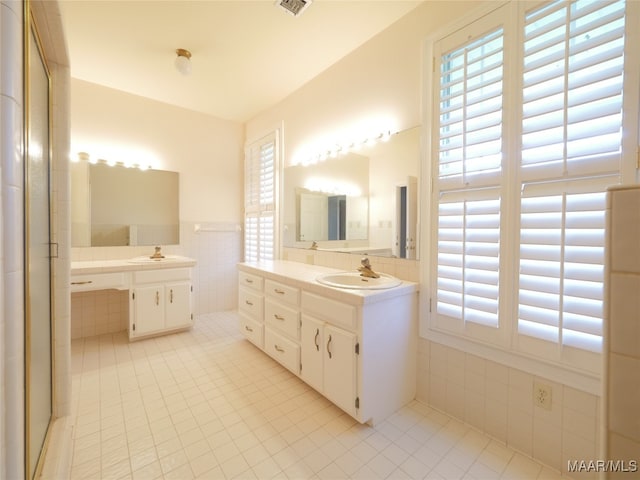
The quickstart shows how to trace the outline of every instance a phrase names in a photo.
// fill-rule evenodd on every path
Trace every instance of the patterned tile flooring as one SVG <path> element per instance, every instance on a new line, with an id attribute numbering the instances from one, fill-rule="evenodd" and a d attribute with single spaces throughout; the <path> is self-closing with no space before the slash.
<path id="1" fill-rule="evenodd" d="M 125 332 L 75 340 L 72 345 L 74 441 L 72 467 L 72 479 L 313 479 L 537 479 L 552 480 L 567 478 L 484 434 L 416 400 L 373 427 L 358 423 L 242 337 L 235 311 L 200 316 L 190 331 L 129 343 Z"/>

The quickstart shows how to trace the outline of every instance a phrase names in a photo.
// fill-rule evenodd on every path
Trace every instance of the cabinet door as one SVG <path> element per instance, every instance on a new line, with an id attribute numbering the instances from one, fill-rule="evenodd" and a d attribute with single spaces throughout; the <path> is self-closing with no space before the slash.
<path id="1" fill-rule="evenodd" d="M 324 323 L 306 315 L 302 315 L 301 338 L 301 362 L 302 366 L 301 377 L 307 383 L 320 392 L 323 392 L 323 381 Z"/>
<path id="2" fill-rule="evenodd" d="M 352 415 L 356 414 L 357 381 L 356 383 L 357 361 L 355 350 L 357 338 L 355 334 L 330 325 L 325 325 L 324 334 L 324 360 L 323 364 L 324 370 L 323 379 L 324 395 L 338 406 Z"/>
<path id="3" fill-rule="evenodd" d="M 134 321 L 135 329 L 132 335 L 138 336 L 164 329 L 165 324 L 164 303 L 164 287 L 161 285 L 150 285 L 152 286 L 140 287 L 135 288 L 133 292 L 134 312 Z"/>
<path id="4" fill-rule="evenodd" d="M 189 282 L 179 282 L 165 285 L 165 328 L 170 329 L 188 326 L 192 324 L 191 311 L 191 286 Z"/>

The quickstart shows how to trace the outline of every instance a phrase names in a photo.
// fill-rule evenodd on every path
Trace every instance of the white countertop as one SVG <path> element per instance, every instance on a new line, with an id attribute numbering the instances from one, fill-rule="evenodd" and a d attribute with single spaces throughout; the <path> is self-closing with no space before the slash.
<path id="1" fill-rule="evenodd" d="M 302 289 L 308 291 L 353 304 L 367 304 L 402 295 L 411 294 L 418 291 L 418 283 L 404 281 L 398 286 L 385 289 L 355 289 L 332 287 L 319 283 L 315 278 L 322 274 L 329 273 L 344 272 L 344 270 L 283 260 L 276 260 L 272 261 L 248 262 L 238 264 L 238 268 L 246 272 L 258 274 L 264 277 L 282 281 L 283 276 L 289 283 Z"/>
<path id="2" fill-rule="evenodd" d="M 71 261 L 71 275 L 82 275 L 89 274 L 148 270 L 174 268 L 192 267 L 196 264 L 195 260 L 187 257 L 175 256 L 172 255 L 158 261 L 138 262 L 133 259 L 105 260 L 79 261 Z"/>

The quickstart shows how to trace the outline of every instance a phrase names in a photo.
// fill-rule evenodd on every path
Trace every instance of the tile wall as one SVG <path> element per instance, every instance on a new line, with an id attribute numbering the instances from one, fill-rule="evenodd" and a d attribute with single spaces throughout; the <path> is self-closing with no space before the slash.
<path id="1" fill-rule="evenodd" d="M 22 1 L 1 0 L 0 5 L 0 182 L 1 203 L 0 270 L 0 303 L 2 311 L 0 318 L 0 478 L 23 477 L 24 440 L 23 429 L 24 407 L 24 350 L 23 321 L 24 315 L 23 300 L 24 294 L 23 285 L 24 271 L 22 262 L 23 254 L 23 242 L 22 229 L 15 227 L 22 224 L 23 210 L 23 172 L 22 145 L 23 105 L 22 82 L 22 26 L 23 22 Z"/>
<path id="2" fill-rule="evenodd" d="M 606 329 L 605 384 L 606 400 L 605 417 L 606 433 L 605 437 L 607 458 L 615 462 L 620 461 L 631 470 L 635 466 L 629 462 L 634 461 L 636 468 L 640 469 L 640 251 L 640 187 L 620 187 L 611 190 L 608 199 L 608 287 Z M 622 471 L 610 474 L 608 478 L 629 478 L 629 473 Z"/>
<path id="3" fill-rule="evenodd" d="M 418 345 L 418 387 L 417 398 L 487 433 L 508 446 L 575 478 L 598 478 L 594 472 L 580 473 L 567 472 L 567 461 L 572 460 L 593 460 L 599 458 L 600 412 L 600 397 L 459 350 L 421 338 Z M 534 381 L 551 387 L 551 410 L 534 405 L 533 395 Z"/>

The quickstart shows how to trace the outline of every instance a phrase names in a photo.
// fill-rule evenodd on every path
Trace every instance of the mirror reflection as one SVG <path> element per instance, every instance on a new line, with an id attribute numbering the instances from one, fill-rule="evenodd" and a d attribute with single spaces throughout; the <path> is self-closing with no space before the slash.
<path id="1" fill-rule="evenodd" d="M 370 255 L 417 259 L 418 183 L 420 156 L 420 127 L 415 127 L 393 135 L 387 140 L 351 153 L 310 165 L 289 166 L 284 169 L 282 217 L 283 221 L 283 247 L 314 248 Z"/>
<path id="2" fill-rule="evenodd" d="M 170 245 L 179 243 L 179 173 L 157 170 L 141 170 L 118 165 L 110 166 L 105 163 L 90 163 L 85 161 L 71 163 L 71 183 L 72 247 L 101 246 Z"/>

